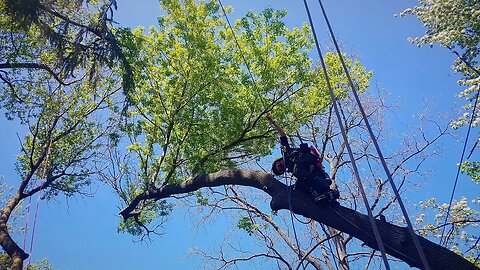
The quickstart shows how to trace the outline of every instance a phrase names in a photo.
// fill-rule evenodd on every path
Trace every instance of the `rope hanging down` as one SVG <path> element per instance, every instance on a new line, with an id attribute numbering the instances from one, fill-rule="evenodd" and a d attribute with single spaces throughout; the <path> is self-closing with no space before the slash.
<path id="1" fill-rule="evenodd" d="M 333 31 L 329 21 L 324 7 L 321 0 L 318 0 L 320 6 L 322 11 L 323 16 L 325 20 L 333 42 L 340 60 L 349 82 L 351 88 L 355 98 L 357 104 L 361 112 L 363 120 L 364 120 L 368 131 L 377 152 L 379 156 L 387 177 L 390 183 L 403 214 L 404 217 L 407 223 L 407 226 L 413 240 L 415 246 L 422 262 L 424 269 L 428 270 L 430 269 L 429 265 L 419 241 L 415 232 L 397 188 L 393 180 L 380 148 L 369 123 L 368 118 L 364 110 L 359 98 L 354 84 L 344 60 L 337 42 Z"/>
<path id="2" fill-rule="evenodd" d="M 343 125 L 338 106 L 337 101 L 332 88 L 327 71 L 325 62 L 320 47 L 307 2 L 303 0 L 304 4 L 309 20 L 310 25 L 312 29 L 313 34 L 317 50 L 320 60 L 323 71 L 335 112 L 347 150 L 349 154 L 357 183 L 364 202 L 365 206 L 367 210 L 370 223 L 371 223 L 375 238 L 383 259 L 386 269 L 389 270 L 390 268 L 383 243 L 376 222 L 374 218 L 368 201 L 365 192 L 364 188 L 359 175 L 358 169 L 356 165 L 355 159 L 347 137 L 345 129 Z"/>
<path id="3" fill-rule="evenodd" d="M 457 171 L 456 176 L 452 190 L 446 215 L 445 214 L 444 224 L 439 244 L 442 245 L 444 235 L 446 226 L 449 216 L 453 199 L 456 189 L 461 168 L 466 150 L 467 145 L 472 125 L 476 115 L 477 106 L 480 92 L 480 88 L 475 95 L 475 100 L 470 121 L 469 124 L 464 144 L 460 161 Z M 480 77 L 480 72 L 474 67 L 469 63 L 454 50 L 448 46 L 446 47 L 455 54 L 456 54 L 459 59 L 473 71 Z M 443 246 L 446 246 L 449 238 L 448 235 L 443 244 Z M 472 152 L 467 158 L 468 160 Z"/>
<path id="4" fill-rule="evenodd" d="M 232 26 L 228 17 L 225 9 L 221 0 L 217 0 L 220 6 L 229 28 L 232 33 L 234 39 L 237 46 L 239 50 L 250 77 L 252 79 L 253 85 L 257 90 L 259 88 L 258 87 L 255 79 L 252 73 L 249 65 L 248 62 L 245 57 L 242 49 L 236 37 L 236 34 Z M 291 220 L 298 251 L 298 256 L 301 261 L 300 260 L 300 265 L 302 265 L 304 270 L 306 268 L 303 263 L 302 257 L 302 251 L 301 251 L 298 239 L 294 222 L 294 216 L 292 210 L 290 189 L 287 184 L 287 188 L 290 190 L 286 193 L 288 194 L 288 198 L 290 210 Z M 259 98 L 262 103 L 263 106 L 266 106 L 264 100 L 261 98 Z"/>
<path id="5" fill-rule="evenodd" d="M 43 185 L 44 185 L 47 168 L 49 158 L 51 151 L 52 141 L 51 139 L 48 143 L 48 148 L 44 166 L 41 178 L 40 185 L 36 206 L 33 223 L 32 232 L 30 243 L 29 252 L 29 258 L 27 266 L 31 264 L 32 255 L 33 251 L 33 247 L 35 232 L 40 201 L 43 189 Z M 29 201 L 28 209 L 25 232 L 24 239 L 24 250 L 25 248 L 26 242 L 26 238 L 28 226 L 28 219 L 30 212 L 30 203 Z M 31 195 L 30 198 L 32 197 Z"/>
<path id="6" fill-rule="evenodd" d="M 236 36 L 236 34 L 232 26 L 228 17 L 225 9 L 221 0 L 217 0 L 220 6 L 229 28 L 232 33 L 235 42 L 240 52 L 240 54 L 246 67 L 247 71 L 249 75 L 252 80 L 253 85 L 256 90 L 260 89 L 259 88 L 255 79 L 251 71 L 250 65 L 249 65 L 247 59 L 246 61 L 245 55 Z M 255 97 L 259 99 L 262 104 L 262 105 L 266 107 L 265 102 L 261 97 Z M 256 93 L 258 92 L 253 92 Z"/>

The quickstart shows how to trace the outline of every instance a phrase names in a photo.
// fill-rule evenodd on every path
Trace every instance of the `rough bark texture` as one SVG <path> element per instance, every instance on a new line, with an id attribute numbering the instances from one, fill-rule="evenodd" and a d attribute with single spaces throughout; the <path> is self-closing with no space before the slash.
<path id="1" fill-rule="evenodd" d="M 347 259 L 347 254 L 346 247 L 344 241 L 344 235 L 340 234 L 332 239 L 335 245 L 337 253 L 338 261 L 338 269 L 341 270 L 346 270 L 350 269 L 348 260 Z M 329 231 L 330 235 L 332 235 L 336 234 L 338 230 L 332 229 L 334 228 L 329 227 Z"/>
<path id="2" fill-rule="evenodd" d="M 287 194 L 289 190 L 287 186 L 275 179 L 269 174 L 260 171 L 238 170 L 224 170 L 216 173 L 201 175 L 177 185 L 168 185 L 144 193 L 135 198 L 120 214 L 126 219 L 135 215 L 135 209 L 139 202 L 146 200 L 156 200 L 166 198 L 172 195 L 191 192 L 204 187 L 211 187 L 225 185 L 239 185 L 253 187 L 264 191 L 272 197 L 270 205 L 273 210 L 290 209 Z M 364 244 L 374 249 L 378 249 L 368 216 L 339 205 L 324 205 L 316 203 L 312 198 L 304 193 L 293 190 L 291 194 L 291 210 L 295 213 L 317 221 L 346 233 L 364 242 Z M 422 268 L 421 262 L 407 228 L 394 225 L 383 221 L 376 220 L 386 251 L 386 253 L 403 261 L 413 267 Z M 422 237 L 417 236 L 427 258 L 430 268 L 435 270 L 466 269 L 479 269 L 461 256 Z"/>
<path id="3" fill-rule="evenodd" d="M 13 270 L 21 270 L 23 267 L 23 262 L 28 256 L 16 243 L 12 238 L 8 230 L 8 220 L 14 208 L 19 203 L 21 195 L 18 193 L 13 197 L 12 197 L 5 207 L 0 210 L 1 215 L 0 218 L 0 245 L 10 258 L 10 268 Z"/>

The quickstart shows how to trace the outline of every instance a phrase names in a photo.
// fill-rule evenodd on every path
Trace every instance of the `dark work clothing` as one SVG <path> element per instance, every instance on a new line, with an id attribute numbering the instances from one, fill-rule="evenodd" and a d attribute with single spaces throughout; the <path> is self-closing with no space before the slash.
<path id="1" fill-rule="evenodd" d="M 311 152 L 307 145 L 300 148 L 291 148 L 286 137 L 280 137 L 280 138 L 286 171 L 291 173 L 297 179 L 296 186 L 302 189 L 308 189 L 311 191 L 315 191 L 319 195 L 329 191 L 330 187 L 331 181 L 327 173 L 317 165 L 319 158 Z"/>

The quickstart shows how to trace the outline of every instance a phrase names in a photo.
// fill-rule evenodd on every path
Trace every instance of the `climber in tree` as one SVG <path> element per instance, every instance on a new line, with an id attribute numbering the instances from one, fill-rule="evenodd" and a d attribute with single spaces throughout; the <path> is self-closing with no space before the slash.
<path id="1" fill-rule="evenodd" d="M 267 114 L 267 118 L 269 121 L 275 128 L 280 138 L 281 149 L 283 157 L 274 161 L 272 165 L 272 173 L 278 176 L 286 172 L 290 172 L 297 180 L 295 184 L 295 188 L 311 191 L 316 201 L 321 201 L 325 200 L 330 201 L 334 201 L 339 198 L 339 191 L 329 189 L 332 182 L 329 176 L 324 169 L 320 158 L 317 152 L 313 146 L 308 146 L 307 144 L 301 143 L 299 148 L 294 148 L 290 147 L 286 134 L 281 126 L 273 120 L 272 114 Z"/>

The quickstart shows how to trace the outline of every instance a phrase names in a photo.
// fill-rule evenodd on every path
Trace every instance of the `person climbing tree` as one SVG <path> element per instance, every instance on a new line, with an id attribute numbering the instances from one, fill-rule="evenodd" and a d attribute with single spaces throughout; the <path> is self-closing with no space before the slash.
<path id="1" fill-rule="evenodd" d="M 271 114 L 267 114 L 267 118 L 269 121 L 275 128 L 280 138 L 281 149 L 283 157 L 276 159 L 272 164 L 272 173 L 275 175 L 281 175 L 286 172 L 290 172 L 297 180 L 294 187 L 302 190 L 311 192 L 317 202 L 325 200 L 331 202 L 339 198 L 339 192 L 336 190 L 331 190 L 330 186 L 332 182 L 329 176 L 324 169 L 320 158 L 317 152 L 313 146 L 309 147 L 306 143 L 301 143 L 299 148 L 291 148 L 285 132 L 281 126 L 274 120 Z"/>

